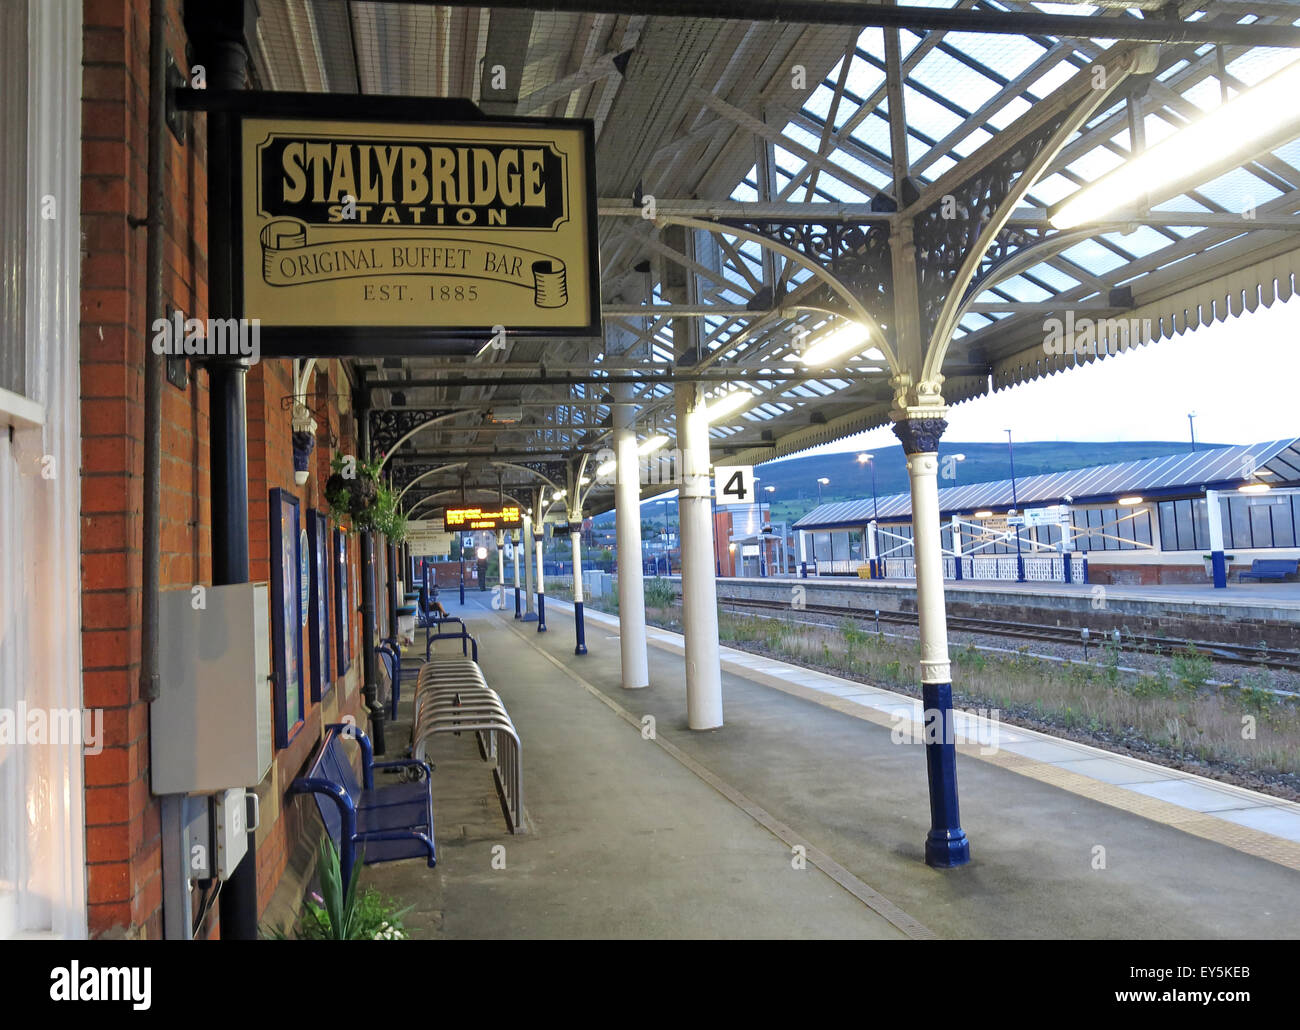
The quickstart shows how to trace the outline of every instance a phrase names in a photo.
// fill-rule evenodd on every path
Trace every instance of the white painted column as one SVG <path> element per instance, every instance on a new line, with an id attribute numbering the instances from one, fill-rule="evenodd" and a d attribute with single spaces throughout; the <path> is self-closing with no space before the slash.
<path id="1" fill-rule="evenodd" d="M 1221 503 L 1218 491 L 1206 490 L 1207 519 L 1211 557 L 1213 588 L 1227 588 L 1227 569 L 1223 536 Z"/>
<path id="2" fill-rule="evenodd" d="M 873 519 L 868 525 L 867 529 L 869 566 L 872 572 L 873 577 L 884 577 L 883 565 L 878 558 L 877 535 L 877 524 Z"/>
<path id="3" fill-rule="evenodd" d="M 536 551 L 536 582 L 537 596 L 536 600 L 537 610 L 537 633 L 548 632 L 545 620 L 545 597 L 543 548 L 545 528 L 544 523 L 540 521 L 534 527 L 534 536 Z"/>
<path id="4" fill-rule="evenodd" d="M 496 537 L 496 552 L 498 568 L 498 606 L 501 611 L 506 609 L 505 570 L 504 565 L 505 560 L 504 547 L 504 531 L 498 530 Z"/>
<path id="5" fill-rule="evenodd" d="M 939 506 L 937 495 L 937 458 L 934 452 L 923 452 L 907 456 L 913 510 L 913 545 L 921 646 L 921 662 L 922 682 L 951 683 L 946 630 Z"/>
<path id="6" fill-rule="evenodd" d="M 582 515 L 581 511 L 573 511 L 568 514 L 573 566 L 573 581 L 575 632 L 575 655 L 583 655 L 588 653 L 585 638 L 584 596 L 582 578 L 581 547 L 581 528 Z"/>
<path id="7" fill-rule="evenodd" d="M 921 655 L 920 670 L 925 724 L 942 729 L 938 740 L 926 742 L 932 825 L 925 844 L 926 863 L 932 866 L 947 868 L 969 862 L 969 843 L 960 825 L 955 759 L 955 743 L 948 731 L 952 718 L 951 678 L 947 639 L 940 510 L 937 492 L 937 441 L 946 424 L 941 418 L 932 416 L 900 420 L 893 426 L 905 450 L 911 490 L 915 574 Z"/>
<path id="8" fill-rule="evenodd" d="M 950 529 L 955 572 L 955 580 L 963 580 L 962 563 L 962 539 L 960 523 L 957 516 L 953 516 L 950 521 Z"/>
<path id="9" fill-rule="evenodd" d="M 677 434 L 683 469 L 679 491 L 679 516 L 682 562 L 681 574 L 688 725 L 693 731 L 717 728 L 723 724 L 723 718 L 711 506 L 711 490 L 708 425 L 702 402 L 697 402 L 697 384 L 685 383 L 675 386 Z"/>
<path id="10" fill-rule="evenodd" d="M 614 395 L 619 402 L 614 408 L 616 467 L 615 476 L 617 578 L 622 684 L 625 689 L 640 689 L 649 686 L 644 594 L 644 573 L 641 536 L 640 467 L 636 436 L 633 427 L 634 408 L 629 402 L 633 390 L 630 384 L 617 384 Z"/>
<path id="11" fill-rule="evenodd" d="M 1072 519 L 1070 508 L 1066 507 L 1066 519 L 1059 524 L 1061 536 L 1061 549 L 1063 557 L 1064 573 L 1064 580 L 1067 584 L 1073 582 L 1072 565 L 1072 550 L 1073 544 L 1071 523 Z"/>
<path id="12" fill-rule="evenodd" d="M 522 618 L 521 601 L 521 568 L 520 564 L 521 556 L 521 533 L 517 531 L 512 534 L 513 568 L 513 577 L 515 597 L 515 619 Z"/>
<path id="13" fill-rule="evenodd" d="M 532 546 L 531 542 L 533 538 L 532 516 L 526 514 L 523 519 L 521 534 L 520 548 L 523 552 L 524 568 L 524 578 L 525 608 L 524 621 L 536 621 Z"/>

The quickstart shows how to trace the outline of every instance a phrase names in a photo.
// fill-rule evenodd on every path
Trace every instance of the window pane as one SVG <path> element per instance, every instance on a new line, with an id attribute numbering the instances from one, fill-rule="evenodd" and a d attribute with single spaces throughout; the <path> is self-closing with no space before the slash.
<path id="1" fill-rule="evenodd" d="M 1290 496 L 1286 496 L 1279 499 L 1280 503 L 1275 506 L 1272 513 L 1272 518 L 1274 537 L 1274 545 L 1280 547 L 1289 547 L 1295 545 L 1295 540 L 1293 524 L 1292 506 L 1294 498 Z"/>
<path id="2" fill-rule="evenodd" d="M 1252 546 L 1251 523 L 1250 515 L 1246 497 L 1238 496 L 1230 499 L 1229 505 L 1232 516 L 1232 529 L 1231 546 L 1235 548 L 1248 548 Z"/>
<path id="3" fill-rule="evenodd" d="M 1192 503 L 1195 537 L 1192 549 L 1209 551 L 1209 511 L 1205 498 L 1197 498 Z"/>
<path id="4" fill-rule="evenodd" d="M 1162 550 L 1173 550 L 1178 549 L 1179 545 L 1173 511 L 1173 502 L 1160 502 L 1158 506 L 1159 528 L 1161 539 Z"/>
<path id="5" fill-rule="evenodd" d="M 1253 547 L 1270 547 L 1275 546 L 1272 532 L 1271 513 L 1274 506 L 1270 499 L 1260 503 L 1247 503 L 1251 526 Z"/>
<path id="6" fill-rule="evenodd" d="M 1192 515 L 1192 506 L 1190 500 L 1179 500 L 1174 503 L 1176 525 L 1178 538 L 1180 542 L 1180 547 L 1186 550 L 1186 545 L 1181 542 L 1186 541 L 1190 542 L 1195 540 Z"/>
<path id="7" fill-rule="evenodd" d="M 1152 513 L 1148 510 L 1134 520 L 1134 540 L 1149 547 L 1153 543 L 1152 530 Z"/>

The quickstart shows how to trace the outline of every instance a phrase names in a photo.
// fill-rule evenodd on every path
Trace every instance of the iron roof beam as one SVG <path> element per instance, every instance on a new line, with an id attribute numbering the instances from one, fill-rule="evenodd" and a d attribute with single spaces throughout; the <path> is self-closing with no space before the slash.
<path id="1" fill-rule="evenodd" d="M 654 9 L 657 16 L 882 28 L 903 29 L 914 32 L 947 31 L 988 34 L 1061 36 L 1179 44 L 1227 43 L 1254 46 L 1300 47 L 1300 29 L 1242 24 L 1215 25 L 1197 21 L 1020 12 L 927 8 L 908 5 L 886 6 L 865 2 L 825 2 L 821 0 L 659 0 Z M 636 14 L 642 5 L 618 0 L 477 0 L 445 6 L 575 13 Z M 429 4 L 434 0 L 402 0 L 407 3 Z"/>

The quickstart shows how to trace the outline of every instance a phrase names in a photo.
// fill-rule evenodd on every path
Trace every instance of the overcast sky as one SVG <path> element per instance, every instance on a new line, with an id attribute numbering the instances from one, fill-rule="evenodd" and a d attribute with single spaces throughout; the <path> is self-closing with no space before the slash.
<path id="1" fill-rule="evenodd" d="M 959 404 L 950 410 L 947 442 L 1003 441 L 1008 427 L 1017 441 L 1189 440 L 1188 412 L 1194 412 L 1197 441 L 1243 444 L 1300 436 L 1300 299 L 1279 304 L 1084 366 Z M 887 447 L 899 442 L 888 427 L 805 451 L 802 455 Z"/>

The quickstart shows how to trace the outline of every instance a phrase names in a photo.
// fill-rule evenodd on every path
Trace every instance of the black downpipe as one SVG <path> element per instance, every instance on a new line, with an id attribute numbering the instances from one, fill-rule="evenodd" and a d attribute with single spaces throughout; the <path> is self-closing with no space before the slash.
<path id="1" fill-rule="evenodd" d="M 213 586 L 249 582 L 249 540 L 246 409 L 246 367 L 238 361 L 212 360 L 208 365 L 210 404 L 210 453 Z M 234 167 L 239 158 L 233 116 L 215 111 L 207 113 L 209 316 L 215 318 L 236 317 L 233 273 Z M 212 4 L 204 0 L 185 0 L 184 21 L 196 63 L 204 65 L 210 90 L 244 90 L 248 64 L 247 41 L 257 18 L 254 3 Z M 220 929 L 222 940 L 257 939 L 257 871 L 255 835 L 250 831 L 246 855 L 222 887 L 219 897 Z"/>
<path id="2" fill-rule="evenodd" d="M 144 348 L 144 418 L 142 528 L 142 609 L 140 699 L 151 701 L 159 698 L 159 670 L 161 411 L 164 357 L 154 353 L 147 342 Z M 164 192 L 166 151 L 165 146 L 166 73 L 165 6 L 163 0 L 150 0 L 150 91 L 147 188 L 148 199 L 146 240 L 147 324 L 150 329 L 165 316 L 163 294 L 163 243 L 166 227 Z"/>
<path id="3" fill-rule="evenodd" d="M 386 749 L 383 707 L 378 700 L 378 672 L 375 648 L 377 642 L 375 581 L 374 574 L 375 557 L 374 536 L 370 530 L 363 530 L 361 535 L 362 591 L 363 668 L 364 672 L 363 701 L 369 713 L 372 745 L 375 754 L 382 755 Z M 357 393 L 355 408 L 359 425 L 361 455 L 365 461 L 371 461 L 369 431 L 370 392 L 363 386 Z"/>

